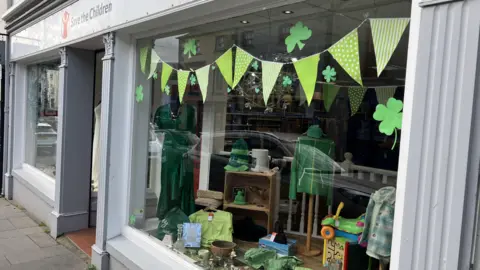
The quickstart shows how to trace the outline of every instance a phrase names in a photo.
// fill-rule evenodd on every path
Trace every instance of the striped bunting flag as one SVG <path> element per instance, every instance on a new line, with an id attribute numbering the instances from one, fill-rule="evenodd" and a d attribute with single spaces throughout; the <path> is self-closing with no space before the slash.
<path id="1" fill-rule="evenodd" d="M 388 99 L 394 96 L 396 90 L 396 86 L 392 86 L 388 87 L 379 87 L 375 88 L 377 99 L 379 104 L 383 104 L 385 105 L 387 103 Z"/>
<path id="2" fill-rule="evenodd" d="M 373 41 L 376 58 L 377 68 L 377 77 L 381 74 L 385 68 L 397 46 L 409 22 L 410 18 L 393 18 L 391 19 L 370 19 Z"/>

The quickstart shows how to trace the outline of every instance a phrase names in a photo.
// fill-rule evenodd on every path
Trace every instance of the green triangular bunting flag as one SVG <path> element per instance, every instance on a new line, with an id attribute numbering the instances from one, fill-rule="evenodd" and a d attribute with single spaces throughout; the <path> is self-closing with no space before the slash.
<path id="1" fill-rule="evenodd" d="M 216 63 L 220 71 L 228 85 L 233 88 L 232 86 L 233 84 L 232 63 L 232 50 L 231 48 L 227 51 L 216 60 Z"/>
<path id="2" fill-rule="evenodd" d="M 149 47 L 144 47 L 140 49 L 140 65 L 142 73 L 144 73 L 145 75 L 146 69 L 146 64 L 148 56 Z"/>
<path id="3" fill-rule="evenodd" d="M 161 91 L 164 92 L 165 90 L 165 86 L 166 86 L 170 76 L 173 70 L 173 69 L 171 66 L 164 62 L 162 62 L 161 82 Z"/>
<path id="4" fill-rule="evenodd" d="M 205 102 L 207 95 L 209 79 L 210 67 L 210 65 L 207 65 L 195 71 L 199 86 L 202 94 L 203 102 Z"/>
<path id="5" fill-rule="evenodd" d="M 272 62 L 268 61 L 262 61 L 262 82 L 263 96 L 265 104 L 267 104 L 270 95 L 277 80 L 278 75 L 283 65 L 283 63 Z"/>
<path id="6" fill-rule="evenodd" d="M 367 90 L 367 88 L 363 87 L 349 87 L 348 92 L 350 102 L 351 112 L 351 116 L 355 115 L 359 108 L 363 100 L 363 98 Z"/>
<path id="7" fill-rule="evenodd" d="M 331 84 L 325 84 L 323 88 L 323 92 L 324 104 L 326 111 L 329 112 L 332 104 L 335 99 L 338 92 L 340 88 L 339 86 Z"/>
<path id="8" fill-rule="evenodd" d="M 157 65 L 160 60 L 160 58 L 156 52 L 155 52 L 152 48 L 151 53 L 150 69 L 149 72 L 148 79 L 150 79 L 156 71 L 156 69 Z"/>
<path id="9" fill-rule="evenodd" d="M 178 87 L 179 99 L 182 104 L 183 102 L 183 97 L 185 93 L 186 88 L 190 71 L 177 70 Z"/>
<path id="10" fill-rule="evenodd" d="M 237 47 L 236 51 L 235 62 L 235 70 L 234 79 L 232 87 L 233 88 L 238 84 L 240 80 L 247 70 L 250 65 L 251 61 L 253 60 L 253 56 L 248 53 L 242 49 L 238 47 Z"/>
<path id="11" fill-rule="evenodd" d="M 370 19 L 373 41 L 376 58 L 377 68 L 377 75 L 379 76 L 385 68 L 397 46 L 409 22 L 410 18 L 394 18 L 392 19 Z"/>
<path id="12" fill-rule="evenodd" d="M 359 52 L 358 38 L 358 34 L 357 29 L 355 29 L 329 48 L 328 51 L 339 64 L 355 81 L 361 85 L 363 85 L 360 69 Z"/>
<path id="13" fill-rule="evenodd" d="M 377 99 L 379 104 L 383 104 L 385 105 L 387 103 L 388 99 L 394 96 L 396 90 L 396 86 L 393 86 L 389 87 L 381 87 L 375 88 Z"/>
<path id="14" fill-rule="evenodd" d="M 315 89 L 316 82 L 318 69 L 318 65 L 320 58 L 320 54 L 317 54 L 310 56 L 294 62 L 294 66 L 299 79 L 301 84 L 303 88 L 307 99 L 308 105 L 310 105 Z"/>

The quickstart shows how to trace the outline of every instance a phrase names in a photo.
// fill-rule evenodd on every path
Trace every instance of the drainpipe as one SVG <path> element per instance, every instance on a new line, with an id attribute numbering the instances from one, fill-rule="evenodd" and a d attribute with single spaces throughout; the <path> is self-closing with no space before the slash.
<path id="1" fill-rule="evenodd" d="M 10 39 L 8 34 L 6 38 L 5 51 L 5 89 L 4 87 L 5 95 L 4 118 L 4 136 L 3 171 L 4 175 L 1 195 L 10 200 L 12 199 L 13 185 L 12 181 L 13 179 L 12 173 L 13 155 L 13 130 L 14 116 L 12 112 L 14 99 L 14 85 L 15 63 L 10 63 Z"/>

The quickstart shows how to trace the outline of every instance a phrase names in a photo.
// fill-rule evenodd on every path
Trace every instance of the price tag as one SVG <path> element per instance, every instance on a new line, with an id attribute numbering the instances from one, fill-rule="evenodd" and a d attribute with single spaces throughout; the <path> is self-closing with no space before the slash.
<path id="1" fill-rule="evenodd" d="M 214 214 L 213 213 L 209 213 L 208 217 L 208 221 L 212 222 L 211 221 L 213 220 Z"/>
<path id="2" fill-rule="evenodd" d="M 275 240 L 277 233 L 275 232 L 273 232 L 270 238 L 270 241 L 274 242 L 273 241 Z"/>

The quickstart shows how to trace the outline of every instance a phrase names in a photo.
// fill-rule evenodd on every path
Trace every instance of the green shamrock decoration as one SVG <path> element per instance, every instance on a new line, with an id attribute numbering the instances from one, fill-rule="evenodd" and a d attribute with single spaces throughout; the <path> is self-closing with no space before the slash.
<path id="1" fill-rule="evenodd" d="M 312 35 L 312 31 L 300 21 L 299 21 L 291 28 L 290 29 L 290 35 L 285 39 L 285 43 L 287 46 L 287 50 L 290 54 L 295 48 L 297 44 L 299 46 L 298 47 L 301 51 L 303 49 L 305 45 L 302 41 L 308 40 L 311 36 Z"/>
<path id="2" fill-rule="evenodd" d="M 336 72 L 334 68 L 329 66 L 327 66 L 325 70 L 323 70 L 322 74 L 323 74 L 326 81 L 326 82 L 330 83 L 331 82 L 335 82 L 336 80 Z"/>
<path id="3" fill-rule="evenodd" d="M 255 60 L 252 64 L 253 65 L 251 65 L 254 70 L 257 71 L 258 71 L 259 65 L 258 66 L 258 61 Z"/>
<path id="4" fill-rule="evenodd" d="M 184 49 L 183 54 L 186 55 L 188 54 L 188 56 L 190 59 L 192 54 L 195 55 L 197 54 L 197 52 L 196 39 L 189 39 L 184 45 Z"/>
<path id="5" fill-rule="evenodd" d="M 129 218 L 129 221 L 130 225 L 135 225 L 136 221 L 136 217 L 133 213 Z"/>
<path id="6" fill-rule="evenodd" d="M 258 94 L 260 92 L 260 88 L 258 87 L 255 88 L 255 93 Z"/>
<path id="7" fill-rule="evenodd" d="M 211 67 L 211 70 L 215 70 L 216 68 L 213 64 Z"/>
<path id="8" fill-rule="evenodd" d="M 227 93 L 230 93 L 232 90 L 230 87 L 227 87 Z"/>
<path id="9" fill-rule="evenodd" d="M 168 95 L 170 95 L 170 87 L 171 86 L 167 85 L 165 87 L 165 93 Z"/>
<path id="10" fill-rule="evenodd" d="M 374 113 L 373 116 L 374 119 L 381 122 L 379 126 L 379 131 L 384 134 L 388 136 L 392 135 L 395 131 L 395 139 L 391 150 L 395 147 L 397 139 L 397 129 L 401 129 L 402 125 L 402 121 L 403 113 L 401 112 L 403 108 L 403 102 L 394 98 L 390 98 L 387 102 L 386 106 L 382 104 L 378 104 Z"/>
<path id="11" fill-rule="evenodd" d="M 158 73 L 156 72 L 154 72 L 152 77 L 154 77 L 152 78 L 156 80 L 158 77 Z"/>
<path id="12" fill-rule="evenodd" d="M 284 76 L 283 79 L 282 85 L 285 87 L 290 86 L 292 83 L 292 81 L 290 77 L 288 76 Z"/>
<path id="13" fill-rule="evenodd" d="M 138 85 L 136 88 L 135 94 L 136 96 L 136 100 L 138 103 L 142 101 L 143 101 L 143 87 L 142 85 Z"/>
<path id="14" fill-rule="evenodd" d="M 195 75 L 191 75 L 193 76 L 190 76 L 190 85 L 192 85 L 192 86 L 196 84 L 197 80 Z"/>

